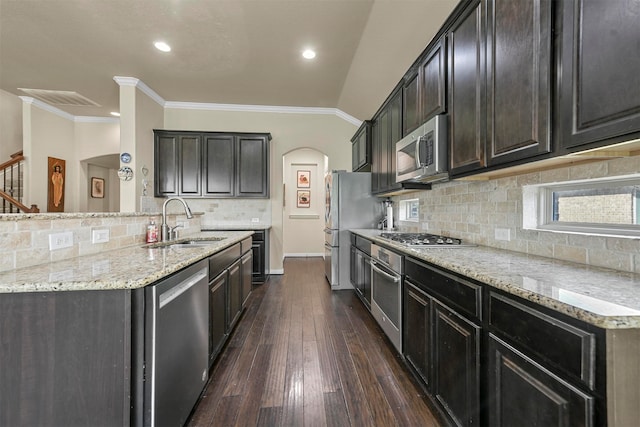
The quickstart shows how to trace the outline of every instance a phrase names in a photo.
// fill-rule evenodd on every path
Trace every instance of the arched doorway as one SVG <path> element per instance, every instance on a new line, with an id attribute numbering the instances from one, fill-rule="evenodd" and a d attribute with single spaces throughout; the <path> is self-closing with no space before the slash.
<path id="1" fill-rule="evenodd" d="M 283 211 L 283 253 L 284 257 L 322 256 L 324 252 L 324 210 L 325 206 L 324 193 L 324 178 L 328 165 L 328 157 L 323 153 L 317 150 L 309 148 L 299 148 L 283 154 L 283 163 L 284 202 Z"/>

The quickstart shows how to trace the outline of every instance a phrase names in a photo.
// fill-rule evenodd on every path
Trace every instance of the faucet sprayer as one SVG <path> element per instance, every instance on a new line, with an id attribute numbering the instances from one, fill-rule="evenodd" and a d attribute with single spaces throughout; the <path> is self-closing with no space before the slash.
<path id="1" fill-rule="evenodd" d="M 177 200 L 181 202 L 184 207 L 186 213 L 187 219 L 194 218 L 190 208 L 182 198 L 178 197 L 173 197 L 168 199 L 163 203 L 162 212 L 161 237 L 161 241 L 165 241 L 170 240 L 170 228 L 166 220 L 166 207 L 169 202 L 173 200 Z"/>

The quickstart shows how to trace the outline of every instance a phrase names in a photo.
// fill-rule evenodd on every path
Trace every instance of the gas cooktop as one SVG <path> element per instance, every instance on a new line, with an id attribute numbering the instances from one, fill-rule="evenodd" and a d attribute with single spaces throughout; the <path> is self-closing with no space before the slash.
<path id="1" fill-rule="evenodd" d="M 406 246 L 415 248 L 438 247 L 465 247 L 474 246 L 476 245 L 463 243 L 461 239 L 426 233 L 383 233 L 379 236 L 381 237 Z"/>

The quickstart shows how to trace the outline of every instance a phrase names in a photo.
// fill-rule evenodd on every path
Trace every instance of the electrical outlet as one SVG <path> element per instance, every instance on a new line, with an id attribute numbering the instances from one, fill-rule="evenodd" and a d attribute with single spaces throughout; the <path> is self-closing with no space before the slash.
<path id="1" fill-rule="evenodd" d="M 251 221 L 253 223 L 259 223 L 260 221 L 260 219 L 258 218 L 252 218 Z"/>
<path id="2" fill-rule="evenodd" d="M 506 228 L 496 228 L 495 231 L 495 239 L 497 240 L 510 241 L 511 239 L 510 233 L 510 229 Z"/>
<path id="3" fill-rule="evenodd" d="M 49 235 L 49 247 L 50 251 L 61 249 L 73 246 L 73 232 L 63 232 L 61 233 L 54 233 Z"/>
<path id="4" fill-rule="evenodd" d="M 93 244 L 100 243 L 104 243 L 109 241 L 109 229 L 100 229 L 96 230 L 92 230 L 92 242 Z"/>

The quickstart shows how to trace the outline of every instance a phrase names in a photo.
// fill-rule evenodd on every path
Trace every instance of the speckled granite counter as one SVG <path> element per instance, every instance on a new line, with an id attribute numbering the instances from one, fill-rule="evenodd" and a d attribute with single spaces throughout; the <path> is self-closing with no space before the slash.
<path id="1" fill-rule="evenodd" d="M 204 231 L 218 231 L 241 230 L 267 230 L 271 228 L 271 224 L 259 223 L 244 223 L 240 224 L 202 224 L 201 228 Z"/>
<path id="2" fill-rule="evenodd" d="M 188 245 L 184 247 L 156 247 L 140 244 L 92 255 L 82 256 L 45 264 L 8 271 L 0 273 L 0 293 L 61 291 L 126 289 L 133 289 L 143 287 L 211 255 L 252 235 L 251 231 L 219 232 L 198 233 L 176 241 L 223 237 L 223 240 L 211 241 L 210 246 Z"/>
<path id="3" fill-rule="evenodd" d="M 640 328 L 640 275 L 556 260 L 547 258 L 480 246 L 474 247 L 412 249 L 379 237 L 380 230 L 350 230 L 361 236 L 395 249 L 402 253 L 465 276 L 594 325 L 599 327 L 611 329 Z"/>

